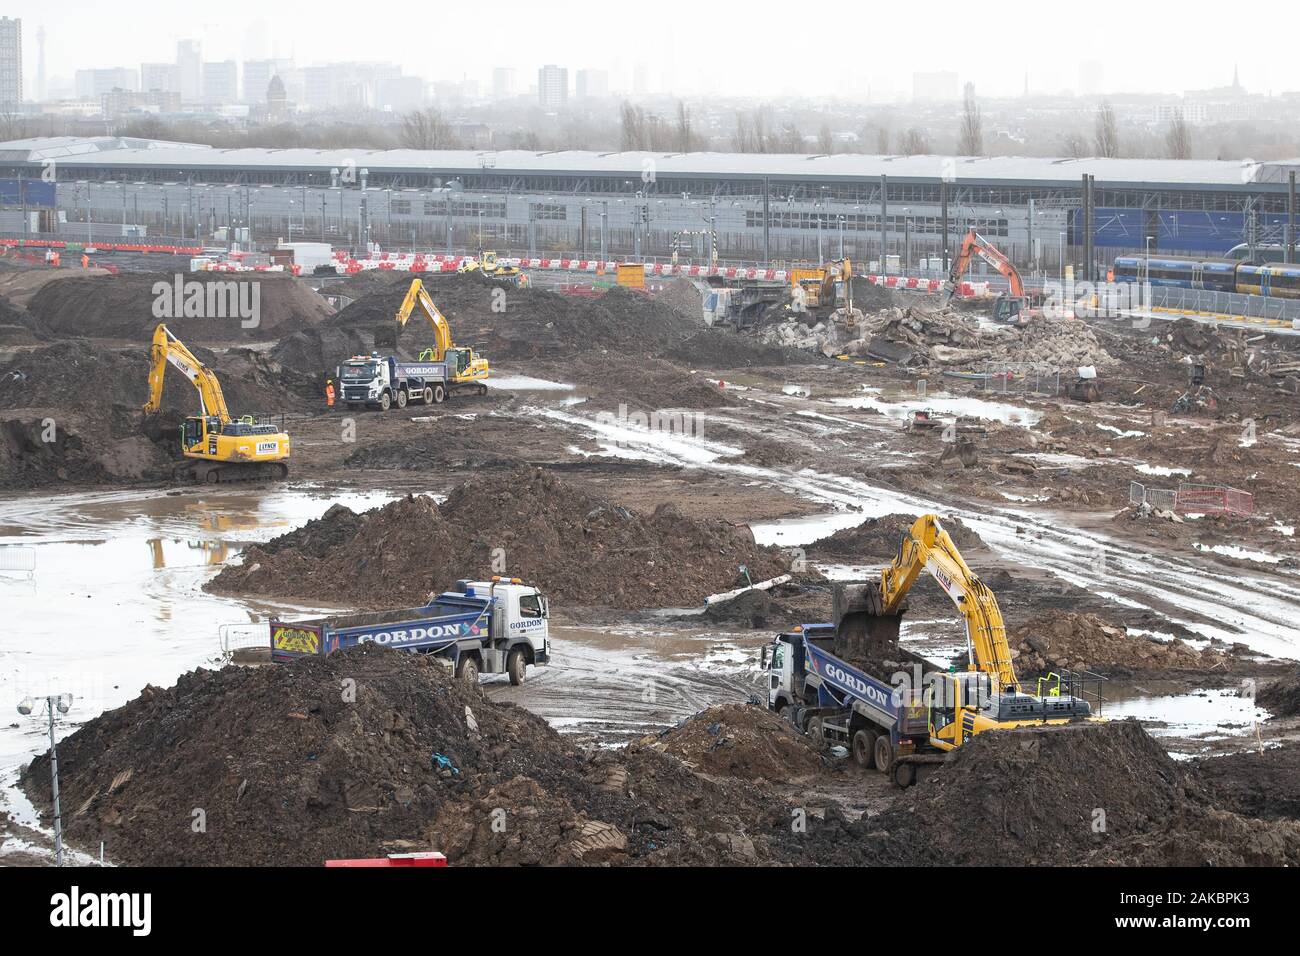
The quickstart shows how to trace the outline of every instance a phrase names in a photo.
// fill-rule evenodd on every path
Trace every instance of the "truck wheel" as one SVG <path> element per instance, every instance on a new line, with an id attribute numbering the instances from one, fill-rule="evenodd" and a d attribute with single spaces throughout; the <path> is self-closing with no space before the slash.
<path id="1" fill-rule="evenodd" d="M 427 406 L 432 405 L 434 401 L 432 388 L 426 386 L 422 393 L 423 404 Z"/>
<path id="2" fill-rule="evenodd" d="M 864 770 L 873 768 L 875 760 L 875 747 L 877 734 L 873 731 L 865 729 L 859 729 L 852 737 L 852 752 L 855 763 Z"/>
<path id="3" fill-rule="evenodd" d="M 515 686 L 521 685 L 525 682 L 527 662 L 523 647 L 510 650 L 507 661 L 507 670 L 511 684 Z"/>
<path id="4" fill-rule="evenodd" d="M 396 403 L 399 409 L 403 409 L 407 406 L 408 400 L 408 396 L 406 390 L 399 390 L 396 397 Z"/>
<path id="5" fill-rule="evenodd" d="M 894 759 L 894 751 L 890 737 L 886 734 L 880 734 L 876 739 L 874 747 L 874 759 L 876 769 L 885 774 L 889 775 Z"/>
<path id="6" fill-rule="evenodd" d="M 436 404 L 440 404 L 445 400 L 446 394 L 444 386 L 442 384 L 433 385 L 433 402 Z"/>
<path id="7" fill-rule="evenodd" d="M 387 392 L 385 392 L 381 395 L 379 403 L 381 410 L 388 411 L 391 407 L 392 402 L 391 395 Z"/>
<path id="8" fill-rule="evenodd" d="M 814 717 L 809 721 L 807 732 L 814 742 L 819 747 L 824 746 L 826 741 L 822 717 Z"/>
<path id="9" fill-rule="evenodd" d="M 915 765 L 908 763 L 902 763 L 895 767 L 893 777 L 894 784 L 901 789 L 905 789 L 913 785 L 916 780 Z"/>
<path id="10" fill-rule="evenodd" d="M 472 684 L 477 684 L 479 677 L 479 669 L 477 660 L 473 657 L 468 655 L 461 658 L 457 666 L 456 676 L 467 683 Z"/>

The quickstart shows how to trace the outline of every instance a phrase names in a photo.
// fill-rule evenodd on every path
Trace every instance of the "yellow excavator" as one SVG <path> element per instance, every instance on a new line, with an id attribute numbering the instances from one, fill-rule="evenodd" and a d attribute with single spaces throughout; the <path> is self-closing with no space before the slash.
<path id="1" fill-rule="evenodd" d="M 201 415 L 184 419 L 180 430 L 181 448 L 186 460 L 175 464 L 174 478 L 210 483 L 250 480 L 282 479 L 287 477 L 290 440 L 280 427 L 250 415 L 235 419 L 230 416 L 220 385 L 213 371 L 203 364 L 162 324 L 158 324 L 153 337 L 148 378 L 151 396 L 142 408 L 146 416 L 156 414 L 161 406 L 166 368 L 169 363 L 182 372 L 200 394 Z"/>
<path id="2" fill-rule="evenodd" d="M 779 636 L 764 652 L 763 664 L 769 671 L 768 705 L 818 740 L 843 742 L 861 767 L 881 770 L 902 787 L 910 786 L 927 766 L 941 763 L 944 755 L 983 731 L 1080 725 L 1095 719 L 1083 689 L 1084 678 L 1095 681 L 1096 675 L 1060 674 L 1047 694 L 1027 694 L 1015 673 L 1004 621 L 995 596 L 969 567 L 934 514 L 918 517 L 902 542 L 898 556 L 882 571 L 880 582 L 836 591 L 834 623 L 803 625 Z M 968 668 L 943 672 L 898 645 L 904 600 L 923 570 L 931 575 L 955 603 L 965 622 L 968 650 Z"/>
<path id="3" fill-rule="evenodd" d="M 417 309 L 424 315 L 434 332 L 434 345 L 420 352 L 419 360 L 423 362 L 445 362 L 447 366 L 447 380 L 449 389 L 453 391 L 471 387 L 483 394 L 487 389 L 486 381 L 490 375 L 490 367 L 487 359 L 474 353 L 472 348 L 455 346 L 452 341 L 449 323 L 430 297 L 420 278 L 414 278 L 402 303 L 395 316 L 398 329 L 403 328 Z"/>

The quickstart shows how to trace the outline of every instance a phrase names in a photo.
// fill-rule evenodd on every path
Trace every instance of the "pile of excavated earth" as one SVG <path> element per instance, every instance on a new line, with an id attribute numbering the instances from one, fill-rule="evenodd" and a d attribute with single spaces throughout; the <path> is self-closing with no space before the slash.
<path id="1" fill-rule="evenodd" d="M 1300 862 L 1300 831 L 1293 794 L 1299 768 L 1292 749 L 1180 767 L 1134 721 L 981 734 L 880 813 L 851 820 L 837 803 L 819 797 L 820 816 L 775 792 L 771 784 L 806 786 L 859 771 L 830 757 L 758 705 L 716 706 L 669 730 L 618 749 L 584 750 L 523 708 L 487 699 L 479 687 L 456 681 L 437 659 L 362 645 L 290 664 L 191 672 L 167 689 L 148 687 L 136 700 L 92 719 L 59 743 L 64 836 L 75 846 L 97 848 L 102 840 L 109 860 L 128 865 L 318 865 L 326 859 L 439 850 L 455 865 L 1068 864 L 1294 865 Z M 43 814 L 51 812 L 48 755 L 27 766 L 19 782 Z"/>
<path id="2" fill-rule="evenodd" d="M 1300 824 L 1293 820 L 1263 820 L 1221 808 L 1194 772 L 1180 766 L 1133 720 L 1102 724 L 1083 724 L 1043 730 L 985 732 L 952 753 L 938 772 L 863 826 L 862 840 L 875 851 L 882 862 L 911 865 L 1181 865 L 1189 866 L 1294 865 L 1300 862 Z"/>
<path id="3" fill-rule="evenodd" d="M 631 744 L 632 748 L 657 750 L 677 758 L 693 771 L 707 775 L 788 783 L 804 782 L 829 767 L 827 756 L 818 750 L 810 738 L 776 713 L 752 704 L 724 704 L 710 707 L 656 736 L 649 736 Z"/>
<path id="4" fill-rule="evenodd" d="M 160 320 L 186 342 L 262 341 L 322 322 L 332 311 L 325 300 L 292 276 L 274 273 L 159 272 L 94 276 L 72 275 L 45 283 L 30 299 L 27 310 L 59 337 L 123 339 L 137 339 L 147 344 Z"/>
<path id="5" fill-rule="evenodd" d="M 798 851 L 784 807 L 754 787 L 733 780 L 703 781 L 675 759 L 652 750 L 590 753 L 579 749 L 526 709 L 485 699 L 479 688 L 454 680 L 436 659 L 365 645 L 284 665 L 192 672 L 170 689 L 151 688 L 122 708 L 99 715 L 59 744 L 64 835 L 75 844 L 100 845 L 113 862 L 135 865 L 319 865 L 326 859 L 439 849 L 458 865 L 732 864 L 787 861 Z M 22 781 L 39 805 L 49 807 L 49 766 L 40 757 L 29 766 Z"/>
<path id="6" fill-rule="evenodd" d="M 598 298 L 573 297 L 535 288 L 513 288 L 476 276 L 429 276 L 425 289 L 448 320 L 457 344 L 472 345 L 493 360 L 519 362 L 542 359 L 569 360 L 578 355 L 606 352 L 626 356 L 652 356 L 693 367 L 726 368 L 782 364 L 793 357 L 784 349 L 763 346 L 753 340 L 703 328 L 698 318 L 686 315 L 642 293 L 615 286 Z M 368 292 L 330 318 L 325 325 L 371 332 L 390 328 L 409 286 L 409 276 L 389 278 L 386 289 Z M 431 331 L 424 319 L 416 313 L 398 336 L 399 349 L 413 356 L 430 344 Z"/>
<path id="7" fill-rule="evenodd" d="M 1125 627 L 1109 624 L 1096 614 L 1054 611 L 1044 612 L 1007 631 L 1016 668 L 1024 674 L 1042 674 L 1063 669 L 1078 671 L 1089 670 L 1111 676 L 1158 670 L 1192 670 L 1204 672 L 1226 667 L 1237 661 L 1233 649 L 1195 648 L 1177 638 L 1165 641 L 1146 635 L 1130 634 Z"/>
<path id="8" fill-rule="evenodd" d="M 789 558 L 777 548 L 757 545 L 749 528 L 687 518 L 669 503 L 641 515 L 591 494 L 540 469 L 521 469 L 499 474 L 476 477 L 455 488 L 442 505 L 427 497 L 406 497 L 360 516 L 338 507 L 305 527 L 248 550 L 241 565 L 227 567 L 206 586 L 213 591 L 297 599 L 331 606 L 343 602 L 361 607 L 415 606 L 463 578 L 484 579 L 502 572 L 539 587 L 561 607 L 592 606 L 623 609 L 694 606 L 707 596 L 745 584 L 743 565 L 754 580 L 773 577 L 789 570 Z"/>

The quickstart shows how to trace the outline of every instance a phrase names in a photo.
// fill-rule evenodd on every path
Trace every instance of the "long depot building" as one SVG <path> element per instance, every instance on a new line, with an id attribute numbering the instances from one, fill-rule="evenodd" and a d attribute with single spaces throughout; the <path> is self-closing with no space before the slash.
<path id="1" fill-rule="evenodd" d="M 1284 245 L 1294 208 L 1294 178 L 1300 160 L 1268 163 L 1129 159 L 603 152 L 225 149 L 192 144 L 106 136 L 34 138 L 0 144 L 0 233 L 8 237 L 51 237 L 105 242 L 122 237 L 187 240 L 187 244 L 317 239 L 356 249 L 368 241 L 383 247 L 445 251 L 490 248 L 515 254 L 597 256 L 777 264 L 849 256 L 864 264 L 879 263 L 883 250 L 892 269 L 931 266 L 972 225 L 1021 265 L 1052 273 L 1069 264 L 1102 263 L 1122 252 L 1220 256 L 1239 246 Z"/>

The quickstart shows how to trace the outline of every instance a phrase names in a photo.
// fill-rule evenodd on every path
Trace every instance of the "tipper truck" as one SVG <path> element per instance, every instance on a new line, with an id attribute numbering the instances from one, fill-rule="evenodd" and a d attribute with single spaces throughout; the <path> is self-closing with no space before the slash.
<path id="1" fill-rule="evenodd" d="M 524 683 L 527 665 L 546 665 L 550 659 L 548 600 L 537 588 L 523 584 L 518 578 L 495 578 L 485 582 L 458 581 L 455 589 L 438 595 L 422 607 L 378 612 L 363 612 L 297 621 L 273 620 L 269 623 L 272 661 L 282 662 L 330 652 L 363 643 L 373 643 L 408 652 L 436 655 L 447 663 L 458 677 L 473 683 L 482 674 L 507 673 L 512 684 Z"/>
<path id="2" fill-rule="evenodd" d="M 349 408 L 355 408 L 362 405 L 387 411 L 391 407 L 403 408 L 414 402 L 430 405 L 442 403 L 450 392 L 451 383 L 447 363 L 427 361 L 406 362 L 394 356 L 383 356 L 373 353 L 369 356 L 357 355 L 342 363 L 338 368 L 341 401 Z"/>
<path id="3" fill-rule="evenodd" d="M 935 515 L 921 515 L 909 530 L 894 561 L 883 569 L 880 583 L 835 593 L 834 623 L 807 625 L 779 635 L 762 653 L 768 680 L 768 705 L 818 740 L 847 743 L 858 765 L 880 769 L 902 787 L 910 786 L 927 766 L 941 762 L 943 755 L 984 731 L 1060 725 L 1095 719 L 1082 687 L 1097 675 L 1061 674 L 1047 692 L 1027 693 L 1017 679 L 1001 613 L 994 595 L 969 568 Z M 922 571 L 929 572 L 954 602 L 966 622 L 969 664 L 967 670 L 941 670 L 898 646 L 904 598 Z"/>

